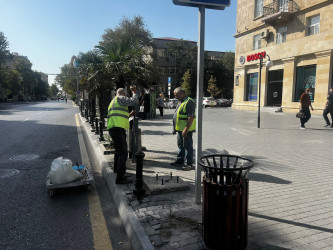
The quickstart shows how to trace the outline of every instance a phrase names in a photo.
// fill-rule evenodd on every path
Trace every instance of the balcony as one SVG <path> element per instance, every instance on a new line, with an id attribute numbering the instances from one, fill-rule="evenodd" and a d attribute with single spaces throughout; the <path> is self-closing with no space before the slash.
<path id="1" fill-rule="evenodd" d="M 271 0 L 271 3 L 263 7 L 263 13 L 264 17 L 262 18 L 262 22 L 266 23 L 271 25 L 284 23 L 288 22 L 291 18 L 291 15 L 296 12 L 300 10 L 300 8 L 294 0 Z"/>

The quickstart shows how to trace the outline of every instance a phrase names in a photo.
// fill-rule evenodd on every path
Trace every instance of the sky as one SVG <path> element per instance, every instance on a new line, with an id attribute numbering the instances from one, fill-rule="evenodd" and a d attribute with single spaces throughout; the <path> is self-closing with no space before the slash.
<path id="1" fill-rule="evenodd" d="M 153 37 L 170 37 L 194 41 L 198 41 L 198 8 L 174 5 L 172 0 L 0 0 L 0 32 L 3 32 L 9 44 L 9 50 L 28 57 L 33 66 L 33 70 L 49 74 L 58 74 L 62 66 L 69 63 L 72 56 L 91 50 L 98 44 L 105 30 L 109 28 L 114 29 L 124 17 L 131 18 L 139 15 L 143 17 L 147 29 L 152 33 Z M 235 43 L 234 36 L 236 32 L 236 0 L 231 0 L 231 5 L 223 10 L 205 9 L 205 50 L 222 51 L 234 51 Z M 49 75 L 49 85 L 54 82 L 55 75 Z"/>

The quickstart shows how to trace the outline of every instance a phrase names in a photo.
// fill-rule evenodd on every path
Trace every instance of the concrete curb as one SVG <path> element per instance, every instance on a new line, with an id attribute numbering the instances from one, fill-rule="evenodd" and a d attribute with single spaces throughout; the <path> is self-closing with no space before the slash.
<path id="1" fill-rule="evenodd" d="M 98 164 L 97 168 L 101 171 L 109 189 L 117 206 L 119 214 L 133 249 L 144 250 L 151 250 L 155 249 L 151 243 L 145 231 L 132 208 L 128 206 L 128 202 L 123 191 L 116 186 L 115 181 L 115 175 L 111 169 L 106 159 L 104 154 L 101 152 L 99 143 L 97 142 L 97 138 L 90 131 L 90 126 L 87 122 L 82 119 L 81 115 L 79 115 L 81 122 L 83 126 L 83 131 L 88 138 L 88 142 L 93 150 L 94 157 L 98 160 Z"/>

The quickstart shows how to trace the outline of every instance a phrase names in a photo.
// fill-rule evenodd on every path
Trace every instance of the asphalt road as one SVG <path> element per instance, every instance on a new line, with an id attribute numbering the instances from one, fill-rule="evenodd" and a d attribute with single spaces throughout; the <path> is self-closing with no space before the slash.
<path id="1" fill-rule="evenodd" d="M 75 115 L 78 111 L 71 102 L 66 103 L 62 101 L 58 102 L 51 102 L 6 104 L 0 103 L 0 201 L 0 249 L 126 249 L 130 248 L 126 234 L 118 216 L 116 208 L 103 179 L 98 173 L 93 174 L 96 182 L 91 193 L 82 188 L 75 188 L 59 190 L 53 199 L 49 197 L 45 186 L 47 174 L 50 170 L 51 162 L 56 158 L 62 156 L 76 162 L 82 163 L 82 159 L 88 155 L 82 155 L 82 150 L 85 146 L 83 140 L 79 141 L 77 123 Z M 94 170 L 94 159 L 90 159 L 90 164 Z"/>

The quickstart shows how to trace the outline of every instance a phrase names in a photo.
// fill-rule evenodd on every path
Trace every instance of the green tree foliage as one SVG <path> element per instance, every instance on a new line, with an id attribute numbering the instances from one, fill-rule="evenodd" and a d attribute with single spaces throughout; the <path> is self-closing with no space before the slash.
<path id="1" fill-rule="evenodd" d="M 131 40 L 132 45 L 138 49 L 139 48 L 143 49 L 151 43 L 152 37 L 151 32 L 147 29 L 141 16 L 135 16 L 133 19 L 125 18 L 119 22 L 121 23 L 113 29 L 109 28 L 104 31 L 106 32 L 102 35 L 102 39 L 99 43 L 100 46 L 107 46 L 110 44 L 117 43 L 121 44 L 124 41 Z"/>
<path id="2" fill-rule="evenodd" d="M 136 83 L 137 85 L 145 87 L 149 86 L 152 81 L 151 67 L 152 66 L 142 59 L 149 54 L 147 48 L 150 46 L 152 38 L 150 31 L 145 26 L 142 17 L 138 16 L 132 19 L 124 18 L 116 28 L 106 30 L 102 37 L 102 41 L 100 41 L 99 46 L 96 46 L 105 66 L 107 73 L 113 77 L 110 80 L 115 88 L 123 87 L 132 83 Z"/>
<path id="3" fill-rule="evenodd" d="M 95 97 L 98 96 L 99 106 L 99 113 L 101 117 L 106 117 L 107 113 L 107 107 L 110 101 L 110 96 L 113 85 L 111 80 L 113 76 L 109 74 L 105 67 L 104 62 L 99 54 L 97 50 L 96 50 L 85 53 L 80 53 L 78 59 L 80 67 L 79 68 L 79 74 L 81 79 L 80 86 L 85 88 L 90 94 L 92 105 L 95 105 Z"/>
<path id="4" fill-rule="evenodd" d="M 47 82 L 42 80 L 41 73 L 31 70 L 32 64 L 26 56 L 20 56 L 16 54 L 11 54 L 8 48 L 8 42 L 3 32 L 0 32 L 0 88 L 6 90 L 5 93 L 11 98 L 15 95 L 19 95 L 27 99 L 34 97 L 38 100 L 43 96 L 48 96 L 49 92 L 49 87 Z"/>
<path id="5" fill-rule="evenodd" d="M 181 40 L 174 42 L 169 43 L 168 46 L 168 50 L 171 57 L 175 60 L 176 72 L 177 79 L 180 79 L 182 73 L 186 72 L 187 69 L 196 68 L 197 54 L 197 47 L 192 45 L 192 44 L 187 41 L 181 39 Z M 179 81 L 174 84 L 179 85 Z"/>
<path id="6" fill-rule="evenodd" d="M 22 79 L 21 75 L 19 71 L 15 69 L 13 69 L 8 71 L 7 70 L 8 82 L 8 94 L 11 96 L 19 94 L 22 89 Z"/>
<path id="7" fill-rule="evenodd" d="M 73 97 L 75 98 L 77 85 L 76 72 L 75 68 L 71 65 L 70 65 L 67 64 L 62 67 L 61 68 L 61 73 L 56 76 L 55 80 L 56 84 L 60 86 L 63 90 L 64 91 Z"/>
<path id="8" fill-rule="evenodd" d="M 8 60 L 10 57 L 10 53 L 8 47 L 9 45 L 7 39 L 2 31 L 1 33 L 0 31 L 0 88 L 5 87 L 7 87 L 8 83 L 8 72 L 6 72 L 5 64 Z M 0 97 L 1 99 L 1 95 Z"/>
<path id="9" fill-rule="evenodd" d="M 208 83 L 208 88 L 207 90 L 211 97 L 216 97 L 221 94 L 221 90 L 217 87 L 216 81 L 217 82 L 216 78 L 212 77 L 214 76 L 212 75 L 211 74 L 210 79 Z"/>
<path id="10" fill-rule="evenodd" d="M 208 83 L 210 79 L 209 77 L 212 75 L 216 77 L 217 83 L 216 81 L 217 86 L 221 91 L 223 98 L 228 98 L 228 99 L 233 97 L 234 71 L 234 53 L 232 52 L 225 52 L 219 61 L 210 61 L 207 57 L 205 60 L 205 70 L 204 89 L 208 89 Z M 208 90 L 207 93 L 209 93 Z"/>
<path id="11" fill-rule="evenodd" d="M 182 83 L 181 86 L 185 91 L 188 96 L 191 96 L 192 92 L 191 87 L 191 77 L 190 70 L 187 70 L 184 74 L 182 79 Z"/>
<path id="12" fill-rule="evenodd" d="M 54 83 L 53 83 L 50 88 L 50 96 L 53 97 L 54 97 L 58 94 L 59 90 L 56 84 Z"/>
<path id="13" fill-rule="evenodd" d="M 235 57 L 235 53 L 233 52 L 226 52 L 222 58 L 221 59 L 221 63 L 224 67 L 224 76 L 223 83 L 221 87 L 222 92 L 225 98 L 233 98 L 234 75 L 234 69 Z"/>

